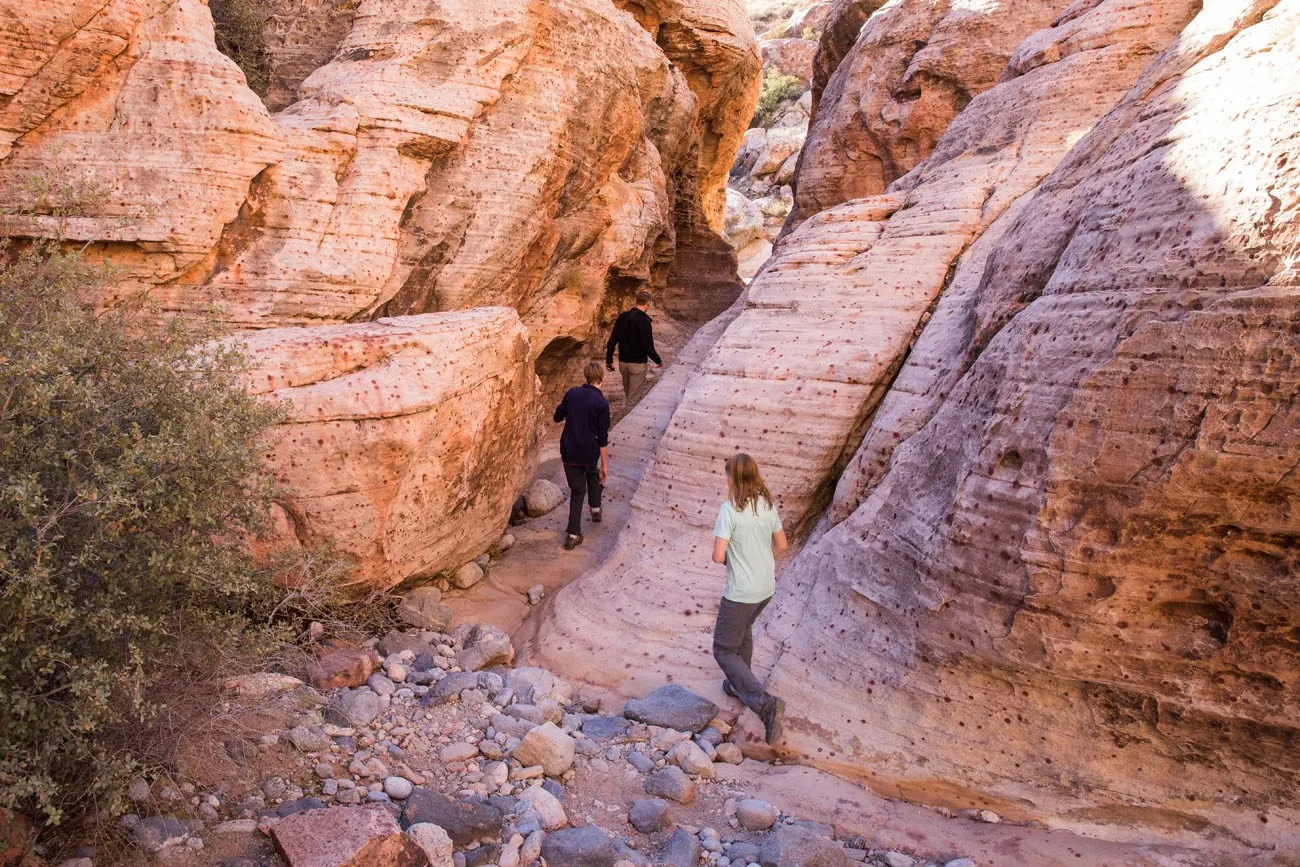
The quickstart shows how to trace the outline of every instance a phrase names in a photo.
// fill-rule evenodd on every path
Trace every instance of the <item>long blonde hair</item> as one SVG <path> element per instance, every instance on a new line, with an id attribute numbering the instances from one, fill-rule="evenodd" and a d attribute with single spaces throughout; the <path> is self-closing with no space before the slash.
<path id="1" fill-rule="evenodd" d="M 758 499 L 762 496 L 770 509 L 774 504 L 774 499 L 761 477 L 757 462 L 747 453 L 738 453 L 727 459 L 725 466 L 728 482 L 729 498 L 737 511 L 743 511 L 752 505 L 756 513 L 758 509 Z"/>

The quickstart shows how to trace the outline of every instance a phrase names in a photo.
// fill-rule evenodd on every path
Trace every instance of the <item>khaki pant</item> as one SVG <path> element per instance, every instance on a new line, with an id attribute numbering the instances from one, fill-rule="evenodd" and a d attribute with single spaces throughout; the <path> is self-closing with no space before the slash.
<path id="1" fill-rule="evenodd" d="M 646 382 L 647 374 L 647 363 L 632 363 L 619 361 L 619 367 L 624 393 L 624 400 L 629 403 L 634 400 Z"/>

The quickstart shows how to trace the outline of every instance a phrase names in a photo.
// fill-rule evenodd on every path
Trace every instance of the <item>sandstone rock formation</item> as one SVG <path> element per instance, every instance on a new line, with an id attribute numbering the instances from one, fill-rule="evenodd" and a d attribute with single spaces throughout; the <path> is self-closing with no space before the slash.
<path id="1" fill-rule="evenodd" d="M 831 27 L 822 42 L 821 54 L 833 56 L 851 32 L 854 45 L 816 94 L 816 112 L 799 173 L 793 224 L 822 210 L 862 196 L 878 194 L 928 156 L 950 122 L 979 94 L 996 83 L 1011 54 L 1025 37 L 1052 22 L 1065 5 L 1056 0 L 1025 0 L 1013 3 L 955 4 L 945 0 L 910 0 L 884 5 L 860 1 L 840 3 L 840 13 L 846 20 Z M 853 28 L 868 14 L 858 33 Z"/>
<path id="2" fill-rule="evenodd" d="M 945 60 L 943 18 L 934 19 L 926 69 L 978 70 L 942 78 L 939 118 L 960 80 L 973 97 L 920 164 L 881 194 L 852 199 L 809 218 L 787 237 L 681 400 L 636 493 L 628 527 L 607 563 L 555 600 L 532 653 L 632 694 L 673 672 L 675 681 L 717 687 L 707 644 L 721 576 L 707 563 L 713 517 L 724 490 L 721 459 L 740 448 L 758 456 L 791 530 L 817 535 L 785 572 L 757 658 L 780 657 L 770 683 L 790 701 L 787 752 L 923 802 L 977 806 L 1123 838 L 1134 823 L 1173 836 L 1234 839 L 1265 846 L 1294 838 L 1298 818 L 1293 804 L 1297 650 L 1289 630 L 1300 602 L 1285 577 L 1295 571 L 1296 374 L 1296 177 L 1295 102 L 1269 66 L 1298 58 L 1296 2 L 1218 3 L 1108 1 L 1017 5 L 997 23 L 973 21 L 973 53 Z M 888 69 L 897 46 L 864 32 L 845 64 Z M 810 142 L 798 181 L 821 150 L 829 139 Z M 639 636 L 635 652 L 608 653 L 629 633 Z M 1031 34 L 1022 13 L 1051 26 Z M 825 518 L 841 467 L 852 459 Z"/>
<path id="3" fill-rule="evenodd" d="M 645 283 L 665 290 L 671 313 L 704 318 L 727 306 L 739 290 L 721 238 L 725 178 L 756 96 L 760 63 L 740 0 L 634 5 L 633 16 L 602 0 L 422 0 L 377 0 L 306 7 L 293 0 L 266 0 L 274 13 L 267 36 L 272 105 L 293 102 L 274 116 L 245 85 L 239 69 L 216 50 L 208 11 L 200 0 L 59 0 L 51 4 L 5 4 L 0 10 L 10 42 L 0 45 L 5 103 L 0 120 L 0 211 L 5 235 L 97 242 L 90 252 L 119 266 L 117 293 L 147 293 L 165 311 L 220 316 L 237 329 L 329 323 L 505 303 L 521 311 L 537 358 L 551 349 L 551 367 L 575 357 L 627 293 Z M 695 262 L 721 249 L 711 273 L 674 265 L 680 255 Z M 29 179 L 54 175 L 59 183 L 34 191 Z"/>
<path id="4" fill-rule="evenodd" d="M 332 544 L 355 564 L 351 579 L 361 590 L 380 589 L 457 566 L 486 550 L 504 529 L 515 494 L 533 473 L 537 389 L 524 330 L 515 312 L 501 307 L 462 312 L 383 319 L 374 323 L 313 328 L 266 329 L 238 339 L 251 361 L 250 384 L 255 393 L 288 404 L 288 416 L 273 436 L 268 467 L 283 487 L 276 544 Z"/>

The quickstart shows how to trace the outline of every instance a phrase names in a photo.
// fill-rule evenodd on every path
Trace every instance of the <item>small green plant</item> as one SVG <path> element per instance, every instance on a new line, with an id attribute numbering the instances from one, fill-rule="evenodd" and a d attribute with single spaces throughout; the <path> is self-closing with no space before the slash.
<path id="1" fill-rule="evenodd" d="M 749 127 L 766 127 L 774 120 L 787 103 L 801 97 L 806 89 L 805 83 L 798 77 L 785 74 L 773 69 L 765 71 L 761 86 L 759 101 Z"/>
<path id="2" fill-rule="evenodd" d="M 266 43 L 266 30 L 271 16 L 263 0 L 210 0 L 209 8 L 213 19 L 217 48 L 224 54 L 234 60 L 244 73 L 249 87 L 264 99 L 269 89 L 270 77 L 270 66 Z"/>
<path id="3" fill-rule="evenodd" d="M 212 671 L 213 662 L 267 636 L 280 592 L 250 557 L 246 541 L 261 528 L 273 492 L 262 473 L 263 438 L 281 411 L 256 400 L 242 386 L 243 361 L 237 350 L 184 326 L 144 329 L 126 308 L 98 314 L 79 304 L 79 296 L 101 285 L 107 274 L 54 242 L 0 248 L 0 624 L 0 804 L 52 825 L 95 813 L 115 815 L 146 734 L 164 702 L 168 676 Z"/>
<path id="4" fill-rule="evenodd" d="M 800 38 L 804 40 L 814 41 L 820 38 L 820 32 L 816 29 L 810 26 L 807 26 L 802 29 Z"/>

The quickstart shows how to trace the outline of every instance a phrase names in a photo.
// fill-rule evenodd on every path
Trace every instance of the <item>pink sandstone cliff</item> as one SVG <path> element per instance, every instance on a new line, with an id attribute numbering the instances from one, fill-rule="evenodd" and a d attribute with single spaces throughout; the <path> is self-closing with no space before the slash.
<path id="1" fill-rule="evenodd" d="M 741 0 L 613 4 L 606 0 L 351 0 L 340 3 L 258 0 L 267 11 L 267 103 L 249 88 L 240 67 L 218 51 L 212 16 L 203 0 L 0 0 L 0 234 L 13 239 L 64 238 L 116 269 L 111 290 L 97 304 L 144 294 L 160 314 L 216 318 L 235 331 L 264 331 L 252 340 L 256 368 L 297 383 L 290 399 L 329 400 L 329 449 L 322 453 L 296 416 L 274 456 L 287 491 L 285 525 L 302 541 L 330 540 L 356 558 L 359 582 L 381 587 L 460 566 L 499 535 L 535 458 L 536 370 L 555 391 L 591 353 L 612 316 L 643 285 L 659 290 L 668 313 L 701 322 L 729 305 L 739 292 L 734 257 L 721 235 L 723 183 L 757 95 L 761 63 Z M 517 319 L 494 313 L 475 326 L 473 340 L 456 319 L 428 320 L 421 315 L 487 307 L 513 307 Z M 370 346 L 357 370 L 339 347 Z M 489 417 L 462 417 L 462 404 L 477 399 Z M 467 440 L 443 428 L 459 424 L 478 433 Z"/>
<path id="2" fill-rule="evenodd" d="M 955 41 L 931 62 L 956 71 L 972 100 L 944 127 L 931 153 L 878 194 L 838 200 L 787 235 L 683 395 L 634 495 L 631 520 L 610 560 L 563 592 L 548 610 L 532 652 L 559 667 L 632 694 L 671 676 L 721 697 L 708 642 L 722 575 L 707 561 L 724 457 L 741 448 L 759 457 L 789 527 L 810 540 L 785 568 L 756 658 L 791 708 L 782 753 L 926 803 L 982 808 L 1122 839 L 1134 825 L 1179 838 L 1269 847 L 1296 840 L 1297 610 L 1297 376 L 1297 117 L 1294 89 L 1278 71 L 1300 59 L 1300 3 L 1101 2 L 1042 4 L 1035 23 L 972 70 Z M 869 21 L 837 71 L 845 94 L 876 87 L 872 52 L 891 41 Z M 857 166 L 813 141 L 803 159 Z M 635 650 L 611 654 L 628 633 L 640 637 Z"/>

